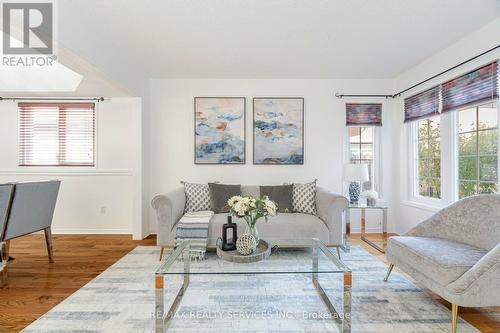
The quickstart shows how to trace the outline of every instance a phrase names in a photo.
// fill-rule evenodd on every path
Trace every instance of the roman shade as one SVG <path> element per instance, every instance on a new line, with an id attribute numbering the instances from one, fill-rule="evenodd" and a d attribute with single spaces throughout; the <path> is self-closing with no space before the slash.
<path id="1" fill-rule="evenodd" d="M 346 103 L 346 126 L 382 126 L 382 104 L 378 104 L 372 103 L 368 104 L 354 103 Z"/>
<path id="2" fill-rule="evenodd" d="M 433 116 L 439 114 L 439 86 L 436 86 L 417 94 L 404 99 L 404 108 L 405 118 L 404 122 L 408 122 Z"/>
<path id="3" fill-rule="evenodd" d="M 442 111 L 444 112 L 468 106 L 469 105 L 487 101 L 498 97 L 498 61 L 495 61 L 444 83 L 441 85 L 442 93 Z"/>
<path id="4" fill-rule="evenodd" d="M 19 103 L 19 166 L 94 166 L 95 115 L 95 103 Z"/>

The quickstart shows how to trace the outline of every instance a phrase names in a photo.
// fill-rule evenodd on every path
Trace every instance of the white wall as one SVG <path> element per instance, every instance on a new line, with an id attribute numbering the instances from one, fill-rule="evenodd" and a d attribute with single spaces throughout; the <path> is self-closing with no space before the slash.
<path id="1" fill-rule="evenodd" d="M 0 102 L 0 173 L 0 182 L 24 181 L 50 179 L 60 179 L 62 182 L 53 222 L 53 233 L 94 233 L 133 234 L 138 240 L 144 236 L 141 215 L 141 102 L 140 98 L 114 98 L 97 104 L 96 168 L 49 167 L 18 167 L 18 119 L 17 102 Z"/>
<path id="2" fill-rule="evenodd" d="M 155 79 L 150 81 L 150 149 L 151 153 L 149 178 L 151 198 L 157 194 L 166 192 L 180 186 L 180 180 L 195 182 L 219 181 L 227 183 L 248 184 L 280 184 L 284 182 L 306 182 L 317 177 L 319 185 L 336 192 L 342 192 L 342 166 L 345 161 L 344 144 L 346 130 L 345 123 L 345 100 L 336 99 L 334 92 L 388 92 L 392 90 L 392 82 L 388 80 L 332 80 L 232 79 Z M 247 156 L 247 165 L 194 165 L 193 98 L 197 96 L 241 96 L 247 98 L 247 138 L 246 142 Z M 301 166 L 252 165 L 252 97 L 265 97 L 292 96 L 305 98 L 305 164 Z M 393 175 L 392 160 L 392 142 L 389 134 L 392 130 L 391 109 L 390 100 L 379 100 L 383 104 L 383 119 L 384 125 L 381 131 L 382 191 L 386 195 L 385 199 L 390 201 Z M 151 212 L 150 217 L 152 234 L 156 229 L 156 216 Z M 357 229 L 357 215 L 353 213 L 353 231 Z M 380 223 L 380 216 L 374 214 L 370 219 L 376 223 Z M 394 228 L 391 212 L 389 222 L 390 229 Z M 371 102 L 365 98 L 363 102 Z"/>
<path id="3" fill-rule="evenodd" d="M 500 57 L 500 51 L 498 50 L 475 60 L 406 93 L 402 96 L 394 100 L 394 140 L 397 144 L 394 154 L 395 160 L 400 162 L 397 168 L 399 181 L 394 184 L 393 192 L 397 200 L 396 210 L 397 226 L 396 231 L 400 233 L 405 232 L 434 213 L 441 208 L 412 202 L 409 199 L 410 186 L 409 161 L 407 141 L 407 135 L 408 125 L 403 124 L 403 106 L 404 98 L 412 95 L 469 71 Z M 399 91 L 464 61 L 499 44 L 500 18 L 465 37 L 394 79 L 395 91 Z M 454 153 L 450 145 L 446 144 L 441 146 L 442 162 L 441 175 L 451 174 L 453 165 L 452 160 Z M 443 202 L 440 206 L 450 204 L 454 200 L 447 190 L 453 185 L 446 183 L 447 179 L 443 176 Z M 442 129 L 442 136 L 448 136 L 453 135 L 452 130 L 445 125 Z"/>

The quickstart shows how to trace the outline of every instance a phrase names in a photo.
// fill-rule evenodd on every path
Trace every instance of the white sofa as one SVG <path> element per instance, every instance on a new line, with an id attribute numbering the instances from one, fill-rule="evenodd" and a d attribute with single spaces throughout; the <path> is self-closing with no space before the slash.
<path id="1" fill-rule="evenodd" d="M 308 241 L 312 238 L 318 238 L 329 246 L 342 247 L 344 240 L 343 232 L 345 228 L 345 213 L 349 204 L 348 199 L 341 195 L 332 193 L 318 186 L 316 196 L 317 216 L 308 214 L 296 213 L 280 213 L 276 216 L 270 217 L 267 223 L 263 220 L 258 222 L 259 236 L 271 244 L 280 246 L 297 247 L 309 245 Z M 184 211 L 186 197 L 182 186 L 168 193 L 154 197 L 152 201 L 152 206 L 156 211 L 158 223 L 157 244 L 163 248 L 171 247 L 174 240 L 176 226 Z M 208 239 L 209 247 L 215 247 L 217 238 L 221 237 L 222 225 L 226 222 L 227 214 L 215 214 L 209 225 L 209 235 Z M 242 185 L 242 195 L 260 196 L 259 186 L 246 186 Z M 232 219 L 238 224 L 238 233 L 242 233 L 245 229 L 245 221 L 241 219 Z"/>

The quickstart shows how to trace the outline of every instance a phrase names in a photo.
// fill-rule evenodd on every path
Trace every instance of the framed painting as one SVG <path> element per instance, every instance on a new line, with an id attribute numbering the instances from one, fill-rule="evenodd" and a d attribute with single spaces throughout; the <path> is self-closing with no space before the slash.
<path id="1" fill-rule="evenodd" d="M 246 154 L 245 145 L 245 125 L 246 99 L 243 97 L 194 97 L 194 164 L 245 164 L 245 158 Z"/>
<path id="2" fill-rule="evenodd" d="M 280 97 L 276 98 L 253 98 L 253 130 L 254 134 L 253 151 L 253 163 L 258 164 L 281 165 L 299 165 L 304 164 L 304 99 L 297 97 Z"/>

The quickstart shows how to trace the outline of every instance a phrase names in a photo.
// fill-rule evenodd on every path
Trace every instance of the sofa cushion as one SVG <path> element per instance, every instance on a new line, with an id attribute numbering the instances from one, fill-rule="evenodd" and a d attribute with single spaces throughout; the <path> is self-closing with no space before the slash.
<path id="1" fill-rule="evenodd" d="M 278 212 L 292 212 L 293 210 L 292 198 L 293 192 L 293 185 L 279 185 L 277 186 L 260 186 L 260 197 L 268 196 L 270 200 L 274 201 L 278 207 Z"/>
<path id="2" fill-rule="evenodd" d="M 234 196 L 241 195 L 241 185 L 230 185 L 214 183 L 210 183 L 208 184 L 210 191 L 211 205 L 211 209 L 216 213 L 220 213 L 229 212 L 229 208 L 227 204 L 228 199 Z"/>
<path id="3" fill-rule="evenodd" d="M 388 258 L 397 266 L 397 262 L 400 261 L 405 263 L 429 278 L 444 286 L 456 280 L 466 272 L 485 255 L 487 251 L 465 244 L 440 238 L 401 236 L 396 236 L 389 239 L 387 254 Z"/>
<path id="4" fill-rule="evenodd" d="M 329 233 L 328 229 L 323 221 L 317 217 L 309 214 L 293 213 L 281 213 L 276 216 L 271 216 L 267 222 L 263 219 L 258 221 L 257 226 L 260 238 L 265 240 L 271 243 L 283 246 L 288 245 L 310 245 L 312 238 L 318 238 L 328 245 L 329 243 Z M 212 246 L 216 244 L 216 239 L 222 235 L 222 225 L 227 221 L 227 214 L 215 214 L 212 218 L 209 225 L 209 244 Z M 238 235 L 244 234 L 246 227 L 246 222 L 240 218 L 233 218 L 233 222 L 237 223 Z"/>

